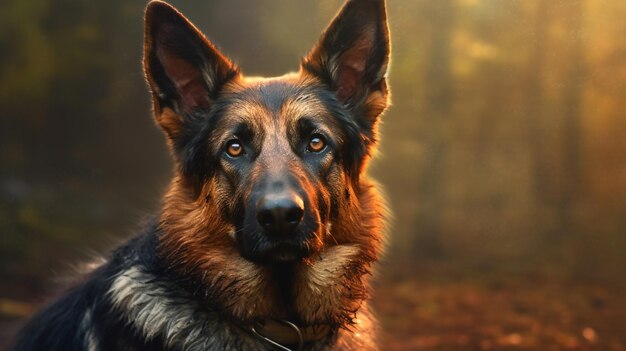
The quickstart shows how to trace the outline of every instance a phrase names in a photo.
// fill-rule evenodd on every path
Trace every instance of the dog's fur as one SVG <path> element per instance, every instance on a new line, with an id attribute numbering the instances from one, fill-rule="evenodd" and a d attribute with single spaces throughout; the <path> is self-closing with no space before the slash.
<path id="1" fill-rule="evenodd" d="M 83 281 L 33 318 L 19 336 L 13 350 L 271 350 L 275 348 L 253 333 L 252 325 L 287 347 L 296 347 L 295 331 L 268 332 L 263 326 L 290 321 L 303 329 L 306 350 L 375 350 L 375 324 L 367 304 L 368 290 L 367 275 L 382 251 L 385 207 L 373 183 L 363 173 L 376 144 L 378 120 L 389 102 L 385 76 L 389 57 L 389 41 L 384 0 L 348 0 L 311 52 L 303 59 L 300 72 L 274 78 L 247 78 L 179 12 L 163 2 L 151 1 L 146 10 L 144 69 L 153 96 L 155 120 L 164 131 L 178 168 L 165 196 L 162 210 L 145 230 L 113 253 L 112 257 L 88 274 Z M 288 205 L 302 208 L 295 223 L 276 240 L 273 220 L 264 224 L 259 214 L 268 197 L 278 195 L 295 200 Z"/>

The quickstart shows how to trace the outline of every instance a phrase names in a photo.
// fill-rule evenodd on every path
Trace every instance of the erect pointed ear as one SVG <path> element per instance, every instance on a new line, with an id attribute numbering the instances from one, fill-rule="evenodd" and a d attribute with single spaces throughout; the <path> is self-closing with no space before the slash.
<path id="1" fill-rule="evenodd" d="M 388 92 L 385 77 L 389 60 L 390 46 L 385 4 L 385 0 L 348 0 L 326 30 L 317 44 L 303 61 L 302 69 L 319 77 L 334 90 L 339 100 L 364 118 L 360 123 L 362 127 L 372 128 L 378 117 L 387 106 Z"/>
<path id="2" fill-rule="evenodd" d="M 145 18 L 144 71 L 153 96 L 155 118 L 174 144 L 179 144 L 178 139 L 190 115 L 209 109 L 212 101 L 225 83 L 237 76 L 239 72 L 235 65 L 224 56 L 201 32 L 173 7 L 161 1 L 152 1 L 147 5 Z"/>

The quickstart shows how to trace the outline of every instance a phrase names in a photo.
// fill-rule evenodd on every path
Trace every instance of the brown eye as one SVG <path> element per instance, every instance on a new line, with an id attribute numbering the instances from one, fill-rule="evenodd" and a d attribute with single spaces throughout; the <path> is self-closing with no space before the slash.
<path id="1" fill-rule="evenodd" d="M 233 140 L 228 143 L 226 150 L 227 154 L 232 157 L 237 157 L 243 154 L 243 148 L 239 140 Z"/>
<path id="2" fill-rule="evenodd" d="M 326 144 L 324 137 L 318 134 L 314 134 L 311 138 L 308 144 L 308 150 L 311 152 L 316 152 L 314 153 L 320 152 L 325 148 Z"/>

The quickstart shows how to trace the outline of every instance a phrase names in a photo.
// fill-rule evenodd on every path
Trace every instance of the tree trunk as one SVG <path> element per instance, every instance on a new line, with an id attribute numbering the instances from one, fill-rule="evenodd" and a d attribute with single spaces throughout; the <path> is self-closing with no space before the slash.
<path id="1" fill-rule="evenodd" d="M 544 96 L 543 80 L 545 72 L 545 63 L 547 28 L 549 20 L 549 1 L 539 0 L 534 11 L 533 38 L 527 67 L 524 73 L 526 77 L 525 86 L 525 94 L 526 98 L 525 107 L 525 116 L 529 129 L 529 144 L 532 160 L 531 179 L 534 199 L 537 215 L 541 216 L 543 212 L 541 207 L 548 201 L 546 197 L 549 180 L 549 160 L 546 159 L 545 150 L 544 120 L 545 116 L 543 112 L 546 107 Z"/>
<path id="2" fill-rule="evenodd" d="M 451 67 L 451 47 L 454 19 L 454 3 L 450 0 L 438 0 L 430 3 L 435 27 L 432 34 L 426 69 L 425 83 L 428 87 L 426 92 L 424 114 L 429 121 L 428 126 L 426 145 L 427 149 L 425 159 L 421 173 L 418 179 L 417 190 L 419 204 L 416 219 L 416 232 L 414 248 L 417 255 L 422 258 L 435 259 L 441 258 L 444 254 L 442 235 L 443 213 L 445 206 L 445 166 L 448 150 L 445 127 L 446 121 L 450 115 L 453 96 L 453 87 Z"/>
<path id="3" fill-rule="evenodd" d="M 582 103 L 585 78 L 585 71 L 583 33 L 583 0 L 571 0 L 568 4 L 571 9 L 568 13 L 570 31 L 572 40 L 568 56 L 569 64 L 569 69 L 566 76 L 563 100 L 563 110 L 564 116 L 562 142 L 563 140 L 562 176 L 561 191 L 558 204 L 559 222 L 559 238 L 572 232 L 576 215 L 575 210 L 583 188 L 582 150 Z"/>

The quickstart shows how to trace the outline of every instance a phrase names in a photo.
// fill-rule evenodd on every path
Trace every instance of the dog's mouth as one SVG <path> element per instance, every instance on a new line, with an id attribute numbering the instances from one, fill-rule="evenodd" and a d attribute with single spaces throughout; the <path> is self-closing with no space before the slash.
<path id="1" fill-rule="evenodd" d="M 250 255 L 247 258 L 254 262 L 263 264 L 284 263 L 295 263 L 299 262 L 313 254 L 309 244 L 305 242 L 300 242 L 289 241 L 285 242 L 273 243 L 265 246 L 261 249 L 256 250 Z"/>
<path id="2" fill-rule="evenodd" d="M 277 263 L 281 264 L 292 263 L 297 263 L 310 257 L 320 250 L 322 243 L 315 239 L 321 237 L 320 233 L 315 233 L 308 231 L 298 231 L 283 237 L 273 237 L 264 233 L 240 231 L 235 238 L 238 244 L 240 254 L 244 258 L 252 262 L 260 264 L 272 264 Z"/>
<path id="3" fill-rule="evenodd" d="M 237 227 L 235 238 L 240 253 L 242 257 L 252 262 L 260 264 L 289 263 L 296 263 L 306 259 L 314 254 L 322 248 L 324 235 L 323 230 L 315 221 L 311 220 L 312 216 L 305 216 L 304 220 L 295 227 L 285 231 L 271 231 L 270 228 L 265 228 L 248 218 L 241 222 Z"/>
<path id="4" fill-rule="evenodd" d="M 276 262 L 292 262 L 299 261 L 304 258 L 309 256 L 311 254 L 305 250 L 301 247 L 293 245 L 279 245 L 267 251 L 264 256 L 269 260 Z"/>

